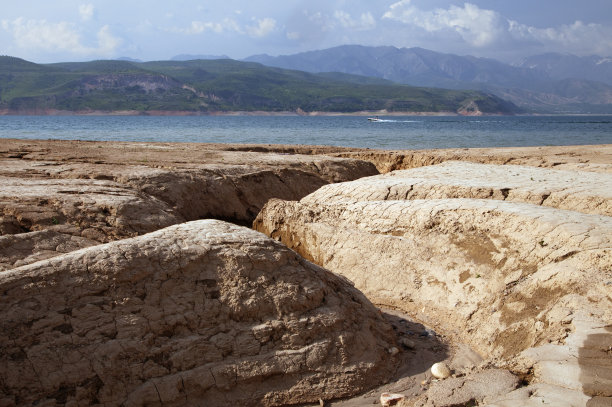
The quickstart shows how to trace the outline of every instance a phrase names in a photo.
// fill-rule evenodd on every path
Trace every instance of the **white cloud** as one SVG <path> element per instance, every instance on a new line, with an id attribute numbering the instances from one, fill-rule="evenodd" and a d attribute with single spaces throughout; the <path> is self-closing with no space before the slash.
<path id="1" fill-rule="evenodd" d="M 472 3 L 465 3 L 463 7 L 451 5 L 449 9 L 436 9 L 432 11 L 425 11 L 410 5 L 410 0 L 403 0 L 392 5 L 382 18 L 395 20 L 421 28 L 430 33 L 445 30 L 451 30 L 457 32 L 465 41 L 474 46 L 481 47 L 493 44 L 503 36 L 506 30 L 507 22 L 499 13 L 491 10 L 481 9 Z"/>
<path id="2" fill-rule="evenodd" d="M 344 11 L 335 11 L 334 16 L 339 22 L 342 27 L 350 29 L 361 30 L 368 30 L 372 29 L 376 27 L 376 22 L 374 18 L 370 12 L 362 13 L 359 19 L 353 19 L 351 15 Z"/>
<path id="3" fill-rule="evenodd" d="M 582 54 L 586 52 L 612 54 L 612 28 L 597 24 L 586 24 L 578 20 L 573 24 L 556 27 L 540 28 L 530 26 L 506 18 L 494 10 L 482 9 L 472 3 L 466 3 L 461 7 L 452 5 L 447 9 L 424 10 L 412 5 L 410 0 L 402 0 L 391 5 L 383 18 L 400 22 L 412 28 L 418 28 L 429 34 L 434 34 L 442 38 L 449 39 L 448 34 L 453 33 L 471 46 L 478 48 L 500 48 L 513 43 L 528 43 L 537 44 L 551 51 L 562 51 Z"/>
<path id="4" fill-rule="evenodd" d="M 292 32 L 287 32 L 286 35 L 287 39 L 295 41 L 295 40 L 299 40 L 301 39 L 301 35 L 299 32 L 291 31 Z"/>
<path id="5" fill-rule="evenodd" d="M 240 24 L 233 19 L 227 18 L 219 22 L 192 21 L 190 26 L 186 29 L 182 28 L 176 28 L 169 30 L 171 31 L 186 34 L 196 35 L 206 32 L 212 32 L 218 34 L 231 32 L 241 34 L 247 34 L 253 37 L 262 37 L 266 36 L 276 29 L 276 20 L 269 18 L 264 18 L 259 20 L 255 20 L 255 24 L 247 26 L 243 28 Z"/>
<path id="6" fill-rule="evenodd" d="M 247 27 L 247 32 L 253 37 L 261 38 L 266 36 L 276 29 L 276 20 L 269 18 L 263 18 L 265 19 L 258 20 L 256 25 Z"/>
<path id="7" fill-rule="evenodd" d="M 187 34 L 200 34 L 204 32 L 209 31 L 219 34 L 226 32 L 237 32 L 241 34 L 242 30 L 236 21 L 232 19 L 225 19 L 221 22 L 212 22 L 192 21 L 191 26 L 186 29 L 177 29 L 173 31 L 181 32 Z"/>
<path id="8" fill-rule="evenodd" d="M 77 49 L 81 49 L 79 34 L 66 22 L 54 23 L 49 23 L 45 20 L 25 20 L 21 17 L 10 22 L 3 19 L 2 25 L 4 29 L 12 34 L 16 44 L 19 48 L 30 49 L 46 49 L 50 50 Z"/>
<path id="9" fill-rule="evenodd" d="M 307 11 L 304 11 L 304 15 L 311 24 L 318 29 L 324 32 L 330 30 L 334 28 L 334 24 L 327 16 L 320 12 L 311 13 Z"/>
<path id="10" fill-rule="evenodd" d="M 541 42 L 550 43 L 559 43 L 567 46 L 583 44 L 585 40 L 609 44 L 612 39 L 610 35 L 612 28 L 597 24 L 586 24 L 580 21 L 577 21 L 569 25 L 565 25 L 555 28 L 545 28 L 541 29 L 521 24 L 515 21 L 510 21 L 510 26 L 509 30 L 515 37 L 528 39 L 532 38 Z"/>
<path id="11" fill-rule="evenodd" d="M 107 56 L 112 56 L 121 43 L 121 40 L 110 33 L 110 29 L 108 25 L 104 25 L 97 33 L 98 45 L 97 49 L 93 50 L 92 49 L 93 53 L 100 54 Z"/>
<path id="12" fill-rule="evenodd" d="M 93 4 L 83 4 L 78 6 L 80 7 L 78 8 L 80 16 L 82 21 L 87 21 L 91 20 L 94 14 L 94 8 Z"/>
<path id="13" fill-rule="evenodd" d="M 122 41 L 112 35 L 108 26 L 104 26 L 98 31 L 97 36 L 98 42 L 97 46 L 87 46 L 82 43 L 80 34 L 73 25 L 66 22 L 52 23 L 45 20 L 26 20 L 20 17 L 12 21 L 3 20 L 2 25 L 3 29 L 11 33 L 18 48 L 27 51 L 33 50 L 38 51 L 42 50 L 47 52 L 62 51 L 81 56 L 97 55 L 108 56 L 112 56 L 114 52 Z"/>

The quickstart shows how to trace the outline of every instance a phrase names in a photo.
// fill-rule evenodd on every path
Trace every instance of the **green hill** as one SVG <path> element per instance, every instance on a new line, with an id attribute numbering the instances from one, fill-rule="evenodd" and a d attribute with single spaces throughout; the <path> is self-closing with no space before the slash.
<path id="1" fill-rule="evenodd" d="M 80 63 L 35 64 L 17 58 L 2 56 L 0 60 L 0 109 L 13 113 L 51 109 L 79 112 L 131 110 L 140 112 L 155 111 L 175 111 L 201 113 L 244 111 L 262 111 L 273 112 L 292 111 L 353 112 L 386 110 L 390 112 L 427 112 L 479 110 L 485 113 L 514 113 L 517 109 L 514 105 L 494 96 L 476 91 L 465 91 L 415 87 L 397 84 L 388 81 L 338 73 L 314 74 L 298 71 L 266 67 L 257 63 L 243 62 L 228 59 L 218 60 L 164 61 L 139 63 L 124 61 L 95 61 Z"/>

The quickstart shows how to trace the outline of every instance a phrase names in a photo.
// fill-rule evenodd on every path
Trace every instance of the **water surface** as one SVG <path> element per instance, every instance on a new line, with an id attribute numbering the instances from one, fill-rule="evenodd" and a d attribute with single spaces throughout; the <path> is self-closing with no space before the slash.
<path id="1" fill-rule="evenodd" d="M 381 122 L 369 122 L 366 117 L 342 116 L 169 116 L 0 116 L 0 138 L 91 140 L 162 142 L 193 142 L 326 145 L 390 149 L 410 149 L 565 145 L 602 144 L 612 143 L 612 116 L 497 116 L 475 117 L 439 116 L 405 116 L 381 117 Z"/>

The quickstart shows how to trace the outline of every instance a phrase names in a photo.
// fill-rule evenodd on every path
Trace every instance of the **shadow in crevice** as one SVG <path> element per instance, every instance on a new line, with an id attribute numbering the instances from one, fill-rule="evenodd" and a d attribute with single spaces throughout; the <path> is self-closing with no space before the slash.
<path id="1" fill-rule="evenodd" d="M 385 309 L 381 311 L 383 316 L 391 325 L 395 334 L 399 349 L 398 360 L 398 367 L 394 376 L 385 384 L 372 389 L 364 394 L 356 395 L 351 398 L 325 403 L 326 406 L 341 407 L 353 407 L 376 404 L 380 404 L 380 395 L 385 392 L 405 394 L 408 399 L 422 394 L 426 391 L 431 379 L 430 369 L 433 364 L 447 359 L 450 353 L 448 346 L 436 333 L 422 324 L 414 321 L 408 316 L 397 311 Z"/>
<path id="2" fill-rule="evenodd" d="M 435 363 L 449 358 L 449 349 L 447 344 L 431 329 L 418 322 L 411 320 L 408 316 L 395 311 L 385 310 L 383 316 L 392 326 L 401 349 L 400 356 L 400 365 L 393 380 L 397 380 L 422 374 L 429 374 L 430 367 Z"/>
<path id="3" fill-rule="evenodd" d="M 579 350 L 578 355 L 578 362 L 580 369 L 580 380 L 584 394 L 592 398 L 586 403 L 587 407 L 612 406 L 612 325 L 608 325 L 602 329 L 606 332 L 600 332 L 588 335 Z"/>

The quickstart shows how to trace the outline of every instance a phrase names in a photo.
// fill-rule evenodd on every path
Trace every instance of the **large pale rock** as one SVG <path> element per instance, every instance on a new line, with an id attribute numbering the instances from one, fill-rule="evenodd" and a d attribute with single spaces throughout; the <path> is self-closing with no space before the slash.
<path id="1" fill-rule="evenodd" d="M 578 392 L 575 401 L 609 397 L 601 390 L 611 373 L 610 353 L 602 348 L 595 352 L 603 362 L 596 362 L 597 358 L 571 358 L 581 347 L 562 349 L 568 361 L 558 365 L 545 359 L 525 358 L 523 351 L 547 345 L 562 346 L 571 330 L 580 330 L 577 315 L 588 315 L 592 328 L 606 326 L 612 319 L 612 219 L 609 215 L 610 201 L 610 177 L 605 175 L 508 166 L 502 167 L 464 163 L 448 163 L 437 166 L 405 171 L 324 187 L 298 202 L 272 200 L 264 208 L 254 223 L 255 228 L 282 241 L 309 259 L 347 277 L 375 303 L 401 309 L 449 336 L 470 345 L 488 360 L 528 376 L 531 371 L 540 394 L 553 394 L 556 387 L 561 392 Z M 558 398 L 543 396 L 545 403 Z M 568 375 L 556 373 L 565 367 Z"/>
<path id="2" fill-rule="evenodd" d="M 505 166 L 454 161 L 449 161 L 441 164 L 400 171 L 364 178 L 337 186 L 331 185 L 325 186 L 303 199 L 306 203 L 328 202 L 352 202 L 367 201 L 460 198 L 493 199 L 529 203 L 593 214 L 612 215 L 612 176 L 604 173 L 589 173 L 530 167 L 517 165 Z"/>
<path id="3" fill-rule="evenodd" d="M 386 381 L 395 369 L 394 357 L 388 352 L 394 345 L 393 332 L 377 310 L 345 280 L 302 259 L 290 250 L 259 233 L 219 221 L 193 221 L 134 238 L 91 247 L 0 273 L 0 384 L 0 405 L 41 405 L 276 405 L 297 404 L 351 395 Z"/>
<path id="4" fill-rule="evenodd" d="M 520 147 L 468 148 L 388 151 L 382 150 L 350 151 L 338 151 L 336 155 L 366 160 L 375 164 L 378 170 L 382 173 L 438 164 L 447 161 L 463 161 L 479 163 L 504 165 L 508 164 L 561 169 L 608 173 L 612 173 L 612 144 L 602 145 L 548 146 Z"/>
<path id="5" fill-rule="evenodd" d="M 612 310 L 602 302 L 609 294 L 609 284 L 612 280 L 612 219 L 606 216 L 585 214 L 532 205 L 490 200 L 458 199 L 405 201 L 381 201 L 329 204 L 312 204 L 274 200 L 268 203 L 255 222 L 255 228 L 280 240 L 311 260 L 347 277 L 374 302 L 399 307 L 423 320 L 460 336 L 483 354 L 509 357 L 535 344 L 564 337 L 568 315 L 584 306 L 604 319 L 612 317 Z"/>

